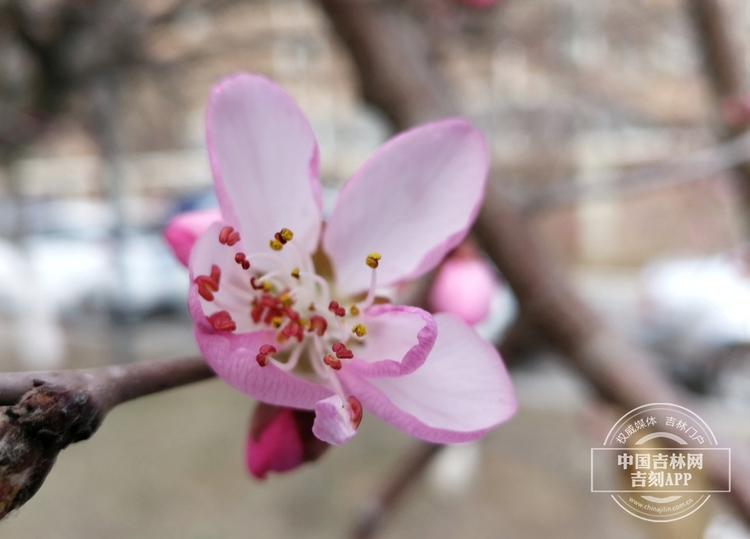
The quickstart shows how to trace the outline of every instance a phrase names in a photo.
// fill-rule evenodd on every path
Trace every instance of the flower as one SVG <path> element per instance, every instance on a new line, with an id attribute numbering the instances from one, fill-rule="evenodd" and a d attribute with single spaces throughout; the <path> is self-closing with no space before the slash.
<path id="1" fill-rule="evenodd" d="M 501 286 L 492 269 L 486 261 L 480 257 L 473 246 L 469 242 L 464 242 L 449 255 L 440 266 L 430 289 L 429 296 L 429 302 L 432 310 L 438 312 L 449 312 L 454 314 L 466 323 L 473 326 L 486 319 L 490 312 L 492 299 L 497 293 Z"/>
<path id="2" fill-rule="evenodd" d="M 459 442 L 476 439 L 514 414 L 516 404 L 510 380 L 497 351 L 460 320 L 446 313 L 433 316 L 419 308 L 386 303 L 378 291 L 427 273 L 464 238 L 481 205 L 489 162 L 483 136 L 465 120 L 454 118 L 423 125 L 395 137 L 370 157 L 343 188 L 323 228 L 317 142 L 309 123 L 293 99 L 281 88 L 261 76 L 241 74 L 222 80 L 212 91 L 207 114 L 208 149 L 222 221 L 211 224 L 195 243 L 190 258 L 191 288 L 188 302 L 199 347 L 214 371 L 232 386 L 266 404 L 316 412 L 312 432 L 323 441 L 340 446 L 354 435 L 365 410 L 416 437 L 435 442 Z"/>

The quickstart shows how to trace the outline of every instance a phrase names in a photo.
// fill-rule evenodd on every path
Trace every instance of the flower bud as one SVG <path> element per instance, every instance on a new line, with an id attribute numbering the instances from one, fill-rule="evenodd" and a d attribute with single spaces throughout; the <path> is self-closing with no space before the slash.
<path id="1" fill-rule="evenodd" d="M 246 447 L 246 464 L 251 475 L 264 480 L 268 472 L 285 472 L 296 468 L 305 462 L 316 460 L 330 446 L 313 436 L 312 429 L 315 416 L 313 411 L 284 408 L 259 402 L 252 416 Z"/>

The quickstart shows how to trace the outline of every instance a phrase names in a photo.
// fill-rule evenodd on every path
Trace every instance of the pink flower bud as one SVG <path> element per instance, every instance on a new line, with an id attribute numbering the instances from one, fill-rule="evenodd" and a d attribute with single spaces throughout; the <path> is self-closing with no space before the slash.
<path id="1" fill-rule="evenodd" d="M 250 473 L 258 479 L 265 479 L 268 472 L 285 472 L 296 468 L 305 462 L 316 460 L 330 446 L 315 437 L 312 432 L 312 426 L 315 416 L 314 411 L 296 410 L 259 403 L 252 416 L 246 447 L 246 464 Z"/>

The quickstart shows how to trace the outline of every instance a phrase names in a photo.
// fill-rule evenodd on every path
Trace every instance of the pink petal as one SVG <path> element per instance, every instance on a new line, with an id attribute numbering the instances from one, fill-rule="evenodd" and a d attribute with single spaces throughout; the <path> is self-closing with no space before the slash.
<path id="1" fill-rule="evenodd" d="M 489 312 L 491 301 L 500 286 L 496 276 L 487 262 L 480 258 L 450 257 L 441 265 L 433 282 L 429 297 L 430 302 L 435 312 L 448 312 L 457 316 L 469 325 L 473 325 L 483 320 Z"/>
<path id="2" fill-rule="evenodd" d="M 510 379 L 499 355 L 492 345 L 478 336 L 471 328 L 449 313 L 435 315 L 438 329 L 437 341 L 425 363 L 413 373 L 398 377 L 364 378 L 352 369 L 340 371 L 339 375 L 346 389 L 358 398 L 365 409 L 396 427 L 416 437 L 438 443 L 457 443 L 477 439 L 494 427 L 510 418 L 516 410 L 516 401 Z"/>
<path id="3" fill-rule="evenodd" d="M 483 135 L 466 120 L 455 118 L 430 123 L 405 132 L 392 139 L 369 158 L 344 187 L 328 220 L 324 235 L 323 246 L 333 265 L 341 294 L 351 294 L 368 289 L 371 271 L 364 262 L 368 252 L 379 252 L 382 256 L 377 273 L 379 285 L 386 286 L 417 277 L 432 269 L 465 235 L 476 216 L 483 198 L 488 168 L 488 155 Z"/>
<path id="4" fill-rule="evenodd" d="M 195 322 L 195 336 L 199 347 L 206 360 L 216 374 L 233 387 L 265 403 L 301 409 L 313 409 L 316 402 L 331 395 L 331 391 L 322 386 L 299 378 L 277 368 L 272 362 L 261 368 L 255 358 L 261 346 L 265 344 L 275 344 L 275 332 L 267 330 L 244 333 L 217 331 L 207 322 L 201 306 L 196 286 L 192 285 L 188 301 L 190 312 Z"/>
<path id="5" fill-rule="evenodd" d="M 207 141 L 217 195 L 225 220 L 240 230 L 248 253 L 268 250 L 268 241 L 285 226 L 294 232 L 294 244 L 301 250 L 311 254 L 317 248 L 322 218 L 322 198 L 318 175 L 319 156 L 317 142 L 308 120 L 291 96 L 279 86 L 259 75 L 238 74 L 223 80 L 212 89 L 207 113 Z"/>
<path id="6" fill-rule="evenodd" d="M 163 236 L 171 248 L 177 258 L 183 265 L 187 266 L 190 254 L 195 243 L 199 236 L 213 223 L 221 220 L 221 213 L 217 208 L 197 211 L 181 213 L 172 218 L 166 226 L 163 232 Z"/>
<path id="7" fill-rule="evenodd" d="M 280 472 L 288 471 L 301 465 L 304 461 L 304 451 L 292 408 L 280 409 L 256 437 L 250 432 L 247 439 L 246 450 L 246 462 L 248 469 L 252 475 L 260 479 L 264 479 L 269 471 Z"/>
<path id="8" fill-rule="evenodd" d="M 437 328 L 433 316 L 420 308 L 408 306 L 396 306 L 384 304 L 371 307 L 362 314 L 362 322 L 368 331 L 360 344 L 349 346 L 355 355 L 352 362 L 343 366 L 344 369 L 354 368 L 361 376 L 398 376 L 412 372 L 423 364 L 434 344 L 437 336 Z"/>
<path id="9" fill-rule="evenodd" d="M 332 445 L 342 445 L 349 441 L 356 433 L 356 428 L 351 419 L 351 412 L 348 403 L 344 403 L 338 395 L 334 395 L 316 403 L 315 408 L 315 420 L 313 426 L 313 432 L 317 438 Z"/>

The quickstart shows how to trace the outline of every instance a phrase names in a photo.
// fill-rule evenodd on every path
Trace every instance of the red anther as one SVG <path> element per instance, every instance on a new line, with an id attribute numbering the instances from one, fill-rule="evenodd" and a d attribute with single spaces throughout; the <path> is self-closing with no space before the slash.
<path id="1" fill-rule="evenodd" d="M 250 281 L 251 287 L 255 290 L 261 290 L 264 288 L 262 284 L 256 284 L 257 278 L 258 277 L 252 277 Z"/>
<path id="2" fill-rule="evenodd" d="M 198 287 L 198 291 L 201 297 L 210 302 L 214 300 L 214 296 L 213 294 L 202 280 L 196 279 L 195 281 Z"/>
<path id="3" fill-rule="evenodd" d="M 249 269 L 250 267 L 250 262 L 246 260 L 243 260 L 241 263 L 241 267 L 245 270 Z"/>
<path id="4" fill-rule="evenodd" d="M 346 310 L 342 307 L 338 307 L 340 308 L 336 309 L 335 314 L 340 317 L 344 317 L 346 313 Z"/>
<path id="5" fill-rule="evenodd" d="M 230 332 L 236 330 L 237 327 L 235 322 L 232 320 L 231 316 L 228 311 L 224 310 L 215 313 L 207 317 L 208 322 L 217 330 L 222 331 L 226 331 Z"/>
<path id="6" fill-rule="evenodd" d="M 265 355 L 274 354 L 278 351 L 277 350 L 273 345 L 265 344 L 260 347 L 259 352 L 260 354 Z"/>
<path id="7" fill-rule="evenodd" d="M 244 253 L 240 252 L 235 255 L 235 262 L 239 264 L 246 260 L 246 256 Z"/>
<path id="8" fill-rule="evenodd" d="M 316 332 L 320 336 L 324 335 L 324 334 L 327 329 L 327 322 L 325 318 L 319 315 L 315 315 L 310 318 L 309 332 Z"/>
<path id="9" fill-rule="evenodd" d="M 289 319 L 295 322 L 299 320 L 300 316 L 298 312 L 293 309 L 289 307 L 285 307 L 284 312 Z"/>
<path id="10" fill-rule="evenodd" d="M 335 313 L 339 306 L 338 302 L 334 301 L 332 301 L 329 303 L 328 310 Z"/>
<path id="11" fill-rule="evenodd" d="M 214 278 L 203 275 L 195 278 L 194 281 L 198 286 L 199 295 L 209 302 L 214 300 L 213 292 L 218 291 L 219 285 L 217 281 Z M 212 267 L 212 275 L 215 274 Z"/>
<path id="12" fill-rule="evenodd" d="M 219 290 L 219 284 L 216 280 L 211 277 L 203 275 L 200 275 L 193 280 L 197 284 L 202 284 L 207 287 L 208 290 L 215 292 Z"/>
<path id="13" fill-rule="evenodd" d="M 263 313 L 263 308 L 259 306 L 255 305 L 251 311 L 251 317 L 253 321 L 257 324 L 260 323 Z"/>
<path id="14" fill-rule="evenodd" d="M 210 277 L 216 284 L 216 290 L 218 290 L 220 282 L 221 273 L 221 269 L 216 265 L 212 265 L 210 276 Z"/>
<path id="15" fill-rule="evenodd" d="M 302 326 L 295 322 L 291 322 L 286 326 L 282 329 L 281 333 L 286 337 L 290 338 L 295 337 L 300 343 L 302 340 L 304 335 Z"/>
<path id="16" fill-rule="evenodd" d="M 353 352 L 347 348 L 343 343 L 339 342 L 332 345 L 332 349 L 334 352 L 337 358 L 342 359 L 353 359 Z"/>
<path id="17" fill-rule="evenodd" d="M 342 362 L 329 354 L 326 354 L 323 359 L 325 364 L 335 370 L 340 370 L 342 366 Z"/>
<path id="18" fill-rule="evenodd" d="M 269 360 L 270 359 L 266 356 L 261 354 L 257 354 L 259 355 L 256 355 L 256 360 L 258 364 L 262 367 L 266 366 L 268 364 Z"/>
<path id="19" fill-rule="evenodd" d="M 226 243 L 228 246 L 232 246 L 236 244 L 240 239 L 240 234 L 237 232 L 232 232 L 228 237 Z"/>
<path id="20" fill-rule="evenodd" d="M 353 424 L 355 429 L 360 425 L 363 415 L 363 409 L 361 404 L 359 400 L 353 396 L 347 397 L 347 402 L 350 407 L 350 418 Z"/>
<path id="21" fill-rule="evenodd" d="M 278 299 L 268 294 L 263 294 L 260 300 L 259 305 L 265 307 L 276 308 L 280 303 Z"/>
<path id="22" fill-rule="evenodd" d="M 227 244 L 229 236 L 234 232 L 234 228 L 228 226 L 221 229 L 219 236 L 219 242 L 222 244 Z"/>

